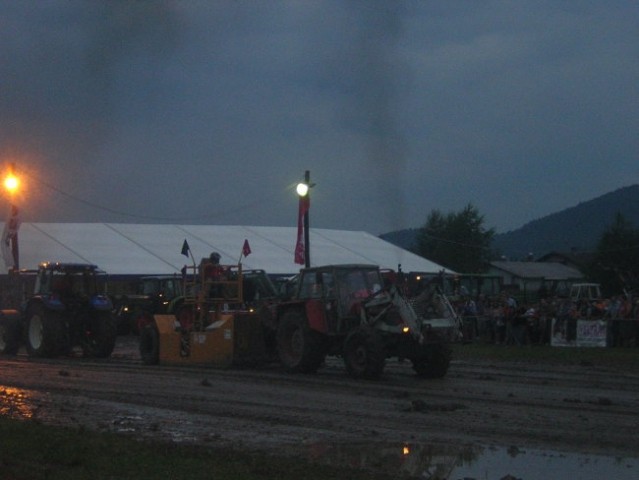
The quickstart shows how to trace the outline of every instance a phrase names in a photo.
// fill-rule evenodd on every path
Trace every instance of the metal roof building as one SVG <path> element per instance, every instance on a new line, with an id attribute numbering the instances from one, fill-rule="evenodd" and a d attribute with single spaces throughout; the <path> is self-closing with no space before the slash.
<path id="1" fill-rule="evenodd" d="M 20 268 L 34 268 L 43 261 L 94 263 L 107 273 L 115 275 L 148 275 L 178 273 L 185 264 L 191 264 L 192 260 L 180 254 L 185 239 L 197 263 L 214 251 L 221 253 L 221 264 L 238 264 L 245 240 L 249 242 L 251 254 L 241 260 L 244 268 L 265 270 L 268 274 L 294 274 L 301 267 L 293 262 L 298 227 L 217 226 L 193 225 L 91 223 L 23 223 L 19 230 Z M 399 263 L 406 272 L 438 273 L 443 267 L 365 232 L 310 228 L 310 256 L 312 265 L 355 263 L 375 264 L 385 268 L 397 269 Z"/>
<path id="2" fill-rule="evenodd" d="M 558 281 L 583 279 L 584 275 L 576 268 L 555 262 L 534 262 L 512 261 L 494 261 L 490 263 L 489 274 L 499 274 L 503 276 L 506 283 L 513 283 L 519 280 L 537 280 Z"/>
<path id="3" fill-rule="evenodd" d="M 535 262 L 531 261 L 527 262 L 517 261 L 495 261 L 490 263 L 488 274 L 502 276 L 502 287 L 508 286 L 518 288 L 525 296 L 529 294 L 537 294 L 542 287 L 557 294 L 567 294 L 573 282 L 583 281 L 584 275 L 577 269 L 560 263 L 552 262 Z"/>

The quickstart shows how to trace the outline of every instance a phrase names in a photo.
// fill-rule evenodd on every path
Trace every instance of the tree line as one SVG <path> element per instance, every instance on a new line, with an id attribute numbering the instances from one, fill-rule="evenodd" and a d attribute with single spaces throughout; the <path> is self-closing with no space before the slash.
<path id="1" fill-rule="evenodd" d="M 474 205 L 469 203 L 462 210 L 444 213 L 436 209 L 430 212 L 423 226 L 418 229 L 414 246 L 411 250 L 415 253 L 459 273 L 484 273 L 487 269 L 490 261 L 499 259 L 502 254 L 493 247 L 495 229 L 486 227 L 485 218 Z M 611 294 L 639 289 L 639 230 L 619 212 L 601 235 L 592 256 L 583 273 L 593 282 L 601 283 L 603 292 Z"/>

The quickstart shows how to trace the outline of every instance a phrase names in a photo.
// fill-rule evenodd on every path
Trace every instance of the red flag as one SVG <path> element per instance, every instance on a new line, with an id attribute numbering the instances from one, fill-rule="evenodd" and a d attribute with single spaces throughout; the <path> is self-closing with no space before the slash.
<path id="1" fill-rule="evenodd" d="M 249 243 L 247 239 L 246 238 L 242 249 L 242 254 L 246 257 L 251 253 L 251 249 Z"/>
<path id="2" fill-rule="evenodd" d="M 304 197 L 300 197 L 299 203 L 298 222 L 297 240 L 294 255 L 294 262 L 301 265 L 305 265 L 305 250 L 304 227 L 304 217 L 309 209 L 310 203 L 308 196 Z"/>
<path id="3" fill-rule="evenodd" d="M 20 217 L 20 213 L 18 209 L 15 205 L 12 205 L 10 211 L 9 217 L 5 224 L 2 236 L 2 253 L 6 266 L 8 270 L 15 269 L 15 270 L 19 269 L 19 258 L 18 235 L 18 231 L 21 222 Z"/>

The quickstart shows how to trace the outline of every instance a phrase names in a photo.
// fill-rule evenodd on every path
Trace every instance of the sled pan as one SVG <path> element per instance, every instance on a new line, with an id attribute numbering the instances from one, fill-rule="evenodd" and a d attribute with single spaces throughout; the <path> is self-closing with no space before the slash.
<path id="1" fill-rule="evenodd" d="M 174 315 L 154 315 L 159 335 L 159 363 L 175 365 L 180 364 L 203 365 L 209 365 L 217 367 L 228 367 L 234 364 L 256 363 L 256 359 L 265 358 L 265 347 L 259 317 L 255 314 L 243 313 L 226 313 L 220 314 L 218 319 L 206 327 L 205 331 L 184 333 L 180 331 Z"/>

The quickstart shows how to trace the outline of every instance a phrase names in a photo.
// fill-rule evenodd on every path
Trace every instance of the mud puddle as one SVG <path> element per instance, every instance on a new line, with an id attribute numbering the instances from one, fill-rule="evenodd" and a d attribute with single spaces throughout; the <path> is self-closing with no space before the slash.
<path id="1" fill-rule="evenodd" d="M 568 478 L 578 478 L 582 480 L 600 480 L 604 478 L 614 478 L 618 480 L 633 480 L 639 477 L 639 458 L 583 454 L 513 447 L 498 447 L 442 445 L 407 444 L 394 445 L 380 444 L 358 444 L 344 445 L 312 444 L 301 449 L 300 453 L 315 462 L 338 466 L 345 466 L 385 473 L 394 478 L 418 478 L 428 480 L 500 480 L 504 479 L 541 480 Z"/>
<path id="2" fill-rule="evenodd" d="M 504 479 L 543 480 L 558 478 L 578 478 L 584 480 L 600 480 L 604 478 L 627 480 L 639 478 L 639 457 L 618 457 L 527 448 L 522 446 L 495 446 L 431 443 L 345 443 L 341 437 L 337 442 L 309 440 L 320 438 L 318 430 L 268 422 L 255 422 L 251 418 L 218 416 L 144 405 L 12 387 L 0 385 L 0 415 L 25 420 L 33 419 L 49 424 L 63 426 L 78 426 L 156 440 L 166 440 L 177 443 L 243 445 L 254 446 L 278 454 L 301 456 L 315 462 L 364 469 L 386 474 L 390 478 L 418 478 L 430 480 L 500 480 Z M 300 443 L 299 438 L 309 439 Z"/>
<path id="3" fill-rule="evenodd" d="M 4 416 L 12 418 L 22 419 L 24 420 L 33 418 L 44 400 L 44 396 L 32 391 L 5 386 L 0 386 L 0 416 Z"/>

